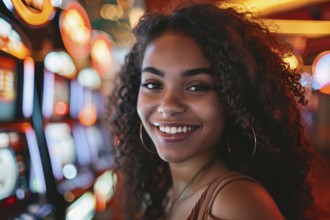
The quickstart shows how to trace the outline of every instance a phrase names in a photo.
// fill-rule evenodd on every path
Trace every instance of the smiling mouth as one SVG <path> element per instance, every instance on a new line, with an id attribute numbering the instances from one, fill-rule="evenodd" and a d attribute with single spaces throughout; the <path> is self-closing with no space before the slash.
<path id="1" fill-rule="evenodd" d="M 197 126 L 158 126 L 159 131 L 165 134 L 173 135 L 178 134 L 184 134 L 195 130 L 199 127 Z"/>

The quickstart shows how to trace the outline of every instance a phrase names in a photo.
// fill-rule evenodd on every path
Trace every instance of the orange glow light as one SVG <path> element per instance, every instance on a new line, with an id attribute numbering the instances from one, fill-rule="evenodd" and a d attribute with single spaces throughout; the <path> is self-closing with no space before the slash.
<path id="1" fill-rule="evenodd" d="M 319 89 L 320 92 L 324 94 L 330 95 L 330 84 L 327 85 Z"/>
<path id="2" fill-rule="evenodd" d="M 34 26 L 41 26 L 47 24 L 51 19 L 54 14 L 54 8 L 51 2 L 51 0 L 28 1 L 16 0 L 11 0 L 12 3 L 16 10 L 18 15 L 28 24 Z M 26 2 L 26 4 L 23 3 Z"/>
<path id="3" fill-rule="evenodd" d="M 111 67 L 112 63 L 112 44 L 107 34 L 103 33 L 99 34 L 93 39 L 91 53 L 91 57 L 92 65 L 97 72 L 101 75 L 108 73 Z"/>
<path id="4" fill-rule="evenodd" d="M 62 116 L 68 115 L 67 114 L 69 110 L 69 108 L 68 104 L 62 101 L 57 102 L 54 106 L 54 111 L 57 115 Z"/>
<path id="5" fill-rule="evenodd" d="M 95 123 L 97 119 L 97 111 L 95 106 L 91 106 L 87 107 L 84 107 L 80 112 L 78 116 L 78 119 L 80 123 L 86 126 L 90 126 L 94 124 L 96 124 Z"/>
<path id="6" fill-rule="evenodd" d="M 31 51 L 27 44 L 26 36 L 22 33 L 21 29 L 15 24 L 12 22 L 7 21 L 6 17 L 1 16 L 0 19 L 2 33 L 0 33 L 0 50 L 1 50 L 14 56 L 18 58 L 19 59 L 23 59 L 30 55 Z"/>
<path id="7" fill-rule="evenodd" d="M 90 21 L 86 12 L 80 4 L 76 2 L 71 2 L 62 13 L 60 20 L 60 30 L 64 45 L 70 55 L 75 58 L 83 58 L 87 56 L 90 51 L 91 31 L 91 26 Z"/>

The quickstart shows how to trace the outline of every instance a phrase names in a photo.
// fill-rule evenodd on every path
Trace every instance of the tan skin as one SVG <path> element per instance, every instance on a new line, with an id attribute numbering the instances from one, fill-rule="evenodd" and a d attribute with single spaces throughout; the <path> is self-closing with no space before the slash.
<path id="1" fill-rule="evenodd" d="M 186 219 L 201 195 L 211 181 L 229 171 L 228 167 L 220 161 L 213 161 L 214 155 L 217 144 L 222 137 L 226 125 L 222 106 L 214 87 L 214 81 L 209 73 L 210 63 L 204 56 L 198 44 L 190 37 L 179 33 L 167 32 L 155 39 L 147 46 L 142 64 L 141 86 L 138 97 L 137 109 L 144 127 L 156 146 L 158 155 L 169 164 L 173 181 L 173 185 L 169 195 L 172 200 L 176 200 L 180 194 L 195 174 L 199 170 L 211 161 L 211 165 L 197 176 L 195 180 L 186 189 L 167 213 L 166 219 L 177 220 Z M 217 195 L 212 208 L 212 215 L 219 219 L 242 219 L 247 220 L 261 219 L 276 220 L 283 219 L 277 206 L 266 190 L 257 184 L 242 180 L 238 180 L 228 185 Z"/>

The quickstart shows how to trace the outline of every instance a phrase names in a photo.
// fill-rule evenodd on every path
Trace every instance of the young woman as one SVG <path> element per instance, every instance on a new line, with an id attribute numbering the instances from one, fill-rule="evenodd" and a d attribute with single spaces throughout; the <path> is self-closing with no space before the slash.
<path id="1" fill-rule="evenodd" d="M 118 140 L 115 149 L 117 171 L 123 179 L 124 212 L 127 219 L 170 219 L 174 220 L 193 219 L 277 220 L 282 219 L 307 219 L 306 212 L 313 201 L 307 179 L 310 157 L 309 146 L 305 138 L 298 105 L 305 103 L 299 73 L 289 68 L 282 58 L 290 53 L 290 48 L 256 21 L 248 14 L 239 13 L 230 8 L 224 8 L 210 4 L 196 4 L 182 5 L 169 14 L 149 13 L 142 17 L 134 32 L 137 41 L 125 60 L 125 64 L 120 74 L 119 83 L 111 97 L 110 112 L 112 134 Z"/>

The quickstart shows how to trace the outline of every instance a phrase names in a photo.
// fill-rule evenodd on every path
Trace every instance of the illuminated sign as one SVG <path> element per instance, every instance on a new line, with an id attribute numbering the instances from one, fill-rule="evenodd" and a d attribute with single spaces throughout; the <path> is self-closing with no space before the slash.
<path id="1" fill-rule="evenodd" d="M 51 0 L 7 0 L 5 1 L 4 1 L 6 5 L 10 10 L 15 9 L 15 13 L 25 22 L 29 25 L 33 26 L 38 27 L 42 26 L 46 24 L 51 20 L 54 15 L 54 7 L 51 2 Z"/>
<path id="2" fill-rule="evenodd" d="M 30 47 L 27 46 L 27 42 L 26 38 L 19 29 L 18 27 L 11 22 L 9 22 L 7 18 L 6 18 L 2 16 L 0 18 L 0 50 L 1 50 L 16 57 L 20 59 L 23 59 L 30 55 L 31 53 Z"/>
<path id="3" fill-rule="evenodd" d="M 9 59 L 5 57 L 0 57 L 0 102 L 12 102 L 15 100 L 16 96 L 16 90 L 15 85 L 16 77 L 15 62 L 11 59 Z"/>
<path id="4" fill-rule="evenodd" d="M 71 2 L 65 9 L 62 13 L 60 19 L 60 30 L 63 42 L 65 47 L 70 55 L 75 58 L 83 58 L 87 56 L 90 52 L 91 30 L 91 25 L 87 14 L 83 7 L 77 2 Z"/>

